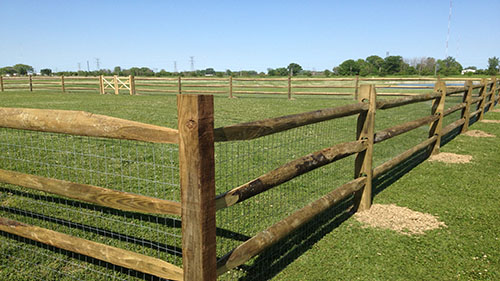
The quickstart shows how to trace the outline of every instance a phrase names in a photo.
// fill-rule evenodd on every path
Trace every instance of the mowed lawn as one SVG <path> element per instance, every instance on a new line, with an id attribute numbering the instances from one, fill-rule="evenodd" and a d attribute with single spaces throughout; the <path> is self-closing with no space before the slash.
<path id="1" fill-rule="evenodd" d="M 391 231 L 364 228 L 351 217 L 320 239 L 311 248 L 289 262 L 275 275 L 267 276 L 279 280 L 432 280 L 477 279 L 500 280 L 500 168 L 500 138 L 473 138 L 465 136 L 459 136 L 442 148 L 442 151 L 474 155 L 471 164 L 446 164 L 425 162 L 377 195 L 375 203 L 388 204 L 392 203 L 419 211 L 434 214 L 447 224 L 447 228 L 430 232 L 422 236 L 404 236 Z M 172 95 L 121 96 L 74 93 L 66 94 L 42 92 L 3 92 L 0 107 L 19 107 L 80 110 L 175 128 L 177 124 L 176 96 Z M 285 96 L 244 96 L 237 99 L 230 99 L 223 95 L 215 97 L 215 127 L 220 126 L 353 103 L 348 97 L 299 96 L 295 101 L 288 101 Z M 407 134 L 400 136 L 376 146 L 374 164 L 378 165 L 424 139 L 428 128 L 424 126 Z M 377 130 L 422 117 L 430 113 L 430 102 L 377 112 L 376 124 Z M 345 130 L 331 143 L 354 140 L 355 119 L 335 123 L 334 129 L 349 126 L 349 130 Z M 262 230 L 281 217 L 269 220 L 255 221 L 237 227 L 249 227 L 247 235 Z M 500 124 L 488 124 L 476 122 L 471 128 L 482 130 L 500 137 Z M 346 178 L 351 177 L 352 162 L 347 162 L 338 169 L 350 171 Z M 500 113 L 489 112 L 485 119 L 500 119 Z M 302 156 L 309 146 L 305 142 L 296 157 Z M 252 209 L 264 217 L 269 210 Z M 335 187 L 346 181 L 332 179 Z M 450 99 L 450 106 L 455 105 L 458 99 Z M 230 225 L 223 225 L 225 229 L 231 230 Z M 305 202 L 317 199 L 309 198 Z M 450 119 L 444 123 L 452 123 Z"/>

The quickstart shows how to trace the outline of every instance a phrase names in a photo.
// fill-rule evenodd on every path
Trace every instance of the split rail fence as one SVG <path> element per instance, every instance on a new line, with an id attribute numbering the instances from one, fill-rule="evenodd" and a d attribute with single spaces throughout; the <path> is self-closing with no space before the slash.
<path id="1" fill-rule="evenodd" d="M 410 78 L 370 78 L 366 77 L 342 78 L 298 78 L 294 77 L 280 78 L 244 78 L 240 77 L 212 78 L 175 77 L 171 78 L 159 77 L 139 77 L 129 76 L 125 77 L 111 76 L 86 77 L 74 76 L 28 76 L 21 77 L 0 77 L 0 91 L 13 90 L 27 90 L 32 91 L 47 90 L 64 92 L 83 91 L 91 91 L 103 94 L 127 94 L 131 95 L 142 94 L 187 94 L 191 93 L 202 94 L 217 94 L 226 95 L 231 98 L 243 95 L 255 94 L 262 95 L 283 95 L 290 99 L 294 96 L 311 95 L 336 96 L 351 95 L 357 95 L 360 85 L 368 83 L 376 83 L 375 88 L 390 91 L 383 93 L 378 93 L 379 96 L 408 96 L 416 93 L 407 90 L 419 90 L 432 89 L 437 79 L 432 77 Z M 448 88 L 460 88 L 455 83 L 462 81 L 474 81 L 476 84 L 480 82 L 481 78 L 446 78 L 442 80 L 452 84 Z M 393 92 L 396 90 L 404 90 L 404 92 Z"/>
<path id="2" fill-rule="evenodd" d="M 0 232 L 33 241 L 151 276 L 174 280 L 215 280 L 250 260 L 303 226 L 320 214 L 350 197 L 354 197 L 352 210 L 369 209 L 373 196 L 371 183 L 419 151 L 427 151 L 428 155 L 438 153 L 444 138 L 453 132 L 466 132 L 470 124 L 483 118 L 484 114 L 499 102 L 499 81 L 483 79 L 478 86 L 469 81 L 461 88 L 448 88 L 443 81 L 437 81 L 432 92 L 408 97 L 377 99 L 376 85 L 361 85 L 355 103 L 321 110 L 214 128 L 213 95 L 178 95 L 178 130 L 106 116 L 74 111 L 15 108 L 0 108 L 1 144 L 2 148 L 0 176 L 2 192 L 8 194 L 1 208 Z M 226 211 L 252 201 L 262 201 L 264 194 L 351 155 L 354 157 L 354 179 L 336 188 L 326 184 L 328 191 L 309 199 L 309 203 L 289 209 L 282 218 L 250 237 L 241 238 L 225 253 L 219 237 L 223 230 L 236 237 L 240 231 L 231 229 L 235 216 L 221 229 L 220 218 L 226 215 Z M 323 146 L 319 150 L 302 155 L 255 176 L 247 174 L 245 182 L 232 187 L 224 171 L 215 171 L 225 162 L 230 170 L 236 153 L 231 147 L 299 129 L 349 117 L 356 117 L 355 139 L 333 145 Z M 426 125 L 430 126 L 424 141 L 373 168 L 375 145 Z M 376 112 L 428 101 L 432 102 L 429 115 L 375 132 Z M 182 240 L 178 243 L 168 240 L 165 247 L 157 247 L 158 253 L 138 247 L 153 244 L 153 239 L 163 239 L 162 235 Z M 43 201 L 60 207 L 25 209 L 30 207 L 26 202 L 16 205 L 15 196 L 28 198 L 30 203 Z M 56 224 L 68 213 L 61 232 L 45 227 L 44 220 Z M 81 209 L 87 209 L 79 216 L 89 216 L 91 221 L 73 222 L 78 218 L 70 216 Z M 86 168 L 93 171 L 70 181 L 70 175 Z M 104 228 L 84 226 L 99 219 L 105 220 Z M 443 119 L 458 112 L 460 117 L 444 126 Z M 179 229 L 175 234 L 162 229 L 162 224 Z M 267 198 L 278 204 L 285 204 L 288 198 Z M 46 153 L 39 159 L 28 159 L 37 151 Z M 133 236 L 136 229 L 145 230 L 134 236 L 153 234 L 145 239 Z M 183 260 L 167 262 L 169 255 L 181 256 Z M 72 228 L 94 233 L 90 238 Z M 168 146 L 165 158 L 157 152 Z M 127 227 L 114 229 L 114 224 L 125 223 Z M 116 246 L 108 240 L 125 240 Z M 162 177 L 170 176 L 171 181 L 163 184 Z M 261 158 L 254 165 L 261 165 L 268 160 Z M 459 100 L 447 108 L 447 100 Z M 277 146 L 289 150 L 289 142 Z M 251 214 L 238 219 L 253 220 Z M 152 173 L 151 179 L 139 178 Z M 221 159 L 225 150 L 229 159 Z M 85 166 L 75 164 L 81 159 Z M 123 220 L 114 218 L 117 213 Z M 50 138 L 40 140 L 46 134 Z M 166 199 L 166 193 L 174 195 Z M 149 217 L 147 223 L 140 222 Z M 56 155 L 53 162 L 50 155 Z"/>

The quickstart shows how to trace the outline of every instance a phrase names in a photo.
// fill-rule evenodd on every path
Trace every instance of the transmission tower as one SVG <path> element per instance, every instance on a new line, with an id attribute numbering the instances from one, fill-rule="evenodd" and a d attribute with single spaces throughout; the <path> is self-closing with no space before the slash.
<path id="1" fill-rule="evenodd" d="M 177 61 L 174 61 L 174 73 L 175 73 L 179 72 L 177 70 Z"/>
<path id="2" fill-rule="evenodd" d="M 79 61 L 78 66 L 78 71 L 81 71 L 81 64 Z"/>
<path id="3" fill-rule="evenodd" d="M 87 61 L 87 69 L 89 73 L 90 71 L 90 67 L 88 59 Z"/>
<path id="4" fill-rule="evenodd" d="M 96 66 L 97 70 L 100 70 L 100 59 L 99 58 L 95 58 L 96 62 Z"/>
<path id="5" fill-rule="evenodd" d="M 194 69 L 194 56 L 190 56 L 190 62 L 191 70 L 193 73 Z"/>

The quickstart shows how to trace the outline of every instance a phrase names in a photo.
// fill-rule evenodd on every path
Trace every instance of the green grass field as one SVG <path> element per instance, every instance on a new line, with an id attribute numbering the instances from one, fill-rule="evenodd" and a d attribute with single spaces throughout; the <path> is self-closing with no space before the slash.
<path id="1" fill-rule="evenodd" d="M 312 234 L 318 242 L 295 250 L 301 254 L 267 258 L 270 273 L 262 273 L 267 270 L 258 257 L 245 266 L 226 275 L 224 279 L 240 278 L 244 280 L 268 278 L 279 280 L 317 280 L 352 279 L 369 280 L 406 279 L 414 280 L 431 279 L 499 279 L 499 247 L 498 208 L 500 175 L 495 167 L 499 165 L 498 139 L 474 139 L 464 136 L 460 136 L 445 146 L 442 150 L 474 155 L 473 163 L 457 166 L 425 162 L 379 194 L 374 201 L 380 203 L 393 203 L 438 215 L 449 227 L 445 229 L 433 231 L 421 237 L 408 237 L 387 231 L 364 228 L 352 218 L 327 232 L 319 230 Z M 356 119 L 350 117 L 307 126 L 250 141 L 216 144 L 216 193 L 221 193 L 291 160 L 317 150 L 342 142 L 354 140 Z M 69 177 L 83 183 L 98 184 L 153 196 L 161 196 L 166 190 L 174 200 L 179 197 L 174 185 L 157 184 L 159 189 L 148 190 L 148 183 L 156 183 L 165 171 L 147 174 L 157 159 L 146 159 L 152 150 L 163 152 L 162 147 L 138 146 L 124 143 L 94 141 L 89 143 L 81 140 L 63 139 L 51 135 L 49 147 L 64 147 L 72 156 L 58 157 L 53 163 L 92 170 L 72 176 L 72 170 L 44 170 L 41 166 L 33 171 L 45 175 L 65 179 Z M 353 156 L 339 162 L 323 167 L 231 208 L 218 212 L 217 224 L 219 228 L 217 254 L 221 256 L 248 238 L 352 178 L 353 170 Z M 95 93 L 3 92 L 1 107 L 19 107 L 80 110 L 175 128 L 177 124 L 175 95 L 153 95 L 129 96 L 99 95 Z M 282 96 L 241 96 L 236 99 L 229 99 L 224 95 L 216 95 L 215 100 L 215 127 L 353 103 L 348 97 L 302 96 L 291 102 Z M 0 244 L 1 251 L 9 254 L 1 257 L 0 279 L 12 280 L 21 279 L 58 279 L 70 280 L 72 275 L 85 280 L 102 278 L 102 274 L 87 270 L 82 261 L 64 262 L 64 253 L 58 254 L 61 260 L 44 258 L 40 253 L 33 261 L 38 267 L 14 258 L 28 252 L 10 239 L 9 244 Z M 44 209 L 50 216 L 161 242 L 179 247 L 179 238 L 170 240 L 154 236 L 162 232 L 148 233 L 147 227 L 155 228 L 154 217 L 143 220 L 121 214 L 105 213 L 102 220 L 95 220 L 99 210 L 86 209 L 93 216 L 74 218 L 73 214 Z M 159 257 L 180 265 L 179 257 L 171 259 L 146 247 L 83 229 L 76 230 L 70 226 L 33 218 L 24 220 L 25 215 L 3 210 L 2 215 L 113 245 Z M 382 163 L 425 139 L 429 128 L 425 126 L 375 146 L 374 167 Z M 430 114 L 430 101 L 418 104 L 377 112 L 376 131 Z M 2 206 L 25 208 L 35 212 L 37 207 L 24 205 L 13 196 L 4 187 L 0 199 Z M 472 128 L 486 131 L 500 136 L 500 125 L 476 123 Z M 179 235 L 178 223 L 159 230 Z M 129 225 L 110 225 L 111 220 L 123 218 Z M 445 125 L 459 118 L 458 112 L 445 118 Z M 25 140 L 25 136 L 10 137 L 9 132 L 5 142 Z M 130 163 L 113 161 L 124 155 L 134 160 Z M 99 158 L 88 155 L 106 153 L 107 160 L 102 164 Z M 445 108 L 460 102 L 460 98 L 449 98 Z M 134 176 L 124 181 L 115 175 L 127 173 Z M 82 150 L 92 151 L 81 161 L 74 155 L 86 153 Z M 106 272 L 113 278 L 129 278 L 122 274 Z M 486 117 L 500 119 L 500 113 L 488 113 Z M 112 149 L 122 145 L 128 153 L 117 152 Z M 175 150 L 167 152 L 164 158 L 175 158 Z M 3 161 L 1 169 L 11 169 L 7 161 Z M 27 135 L 32 143 L 39 133 Z M 14 166 L 16 170 L 26 169 L 27 165 Z M 133 182 L 136 175 L 141 175 L 141 181 Z M 178 180 L 175 175 L 168 175 L 174 182 Z M 73 213 L 80 206 L 70 206 Z M 84 145 L 76 149 L 73 142 Z M 142 227 L 132 228 L 134 222 Z M 37 199 L 43 194 L 34 193 Z M 31 250 L 40 252 L 34 245 Z M 178 163 L 173 159 L 169 165 Z M 19 191 L 24 190 L 8 186 Z"/>

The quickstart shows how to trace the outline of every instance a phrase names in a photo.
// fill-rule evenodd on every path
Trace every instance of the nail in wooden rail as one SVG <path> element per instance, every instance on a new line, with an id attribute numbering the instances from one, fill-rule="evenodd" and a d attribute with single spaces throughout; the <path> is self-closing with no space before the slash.
<path id="1" fill-rule="evenodd" d="M 444 111 L 445 100 L 446 94 L 446 86 L 445 82 L 439 79 L 435 84 L 434 92 L 440 94 L 441 96 L 433 101 L 431 112 L 432 115 L 438 115 L 439 119 L 433 122 L 430 126 L 429 137 L 437 136 L 437 138 L 433 148 L 431 154 L 432 155 L 439 153 L 441 139 L 442 133 L 442 127 Z"/>
<path id="2" fill-rule="evenodd" d="M 213 110 L 213 95 L 182 95 L 177 95 L 178 103 L 179 153 L 181 194 L 182 230 L 182 244 L 184 281 L 203 281 L 216 280 L 216 254 L 215 193 L 214 149 Z"/>
<path id="3" fill-rule="evenodd" d="M 473 86 L 473 82 L 469 80 L 470 81 L 466 81 L 465 85 L 466 91 L 464 95 L 463 100 L 466 104 L 465 108 L 462 111 L 461 116 L 464 120 L 464 124 L 462 128 L 461 133 L 464 133 L 468 131 L 469 124 L 470 120 L 470 110 L 472 99 Z"/>
<path id="4" fill-rule="evenodd" d="M 358 101 L 368 103 L 369 107 L 367 111 L 360 113 L 357 122 L 357 140 L 365 140 L 367 144 L 366 150 L 358 153 L 355 162 L 355 179 L 366 175 L 366 183 L 363 189 L 362 189 L 356 193 L 356 209 L 360 211 L 366 210 L 371 207 L 372 187 L 372 162 L 374 138 L 374 128 L 376 104 L 376 91 L 374 85 L 362 85 L 358 94 Z"/>

